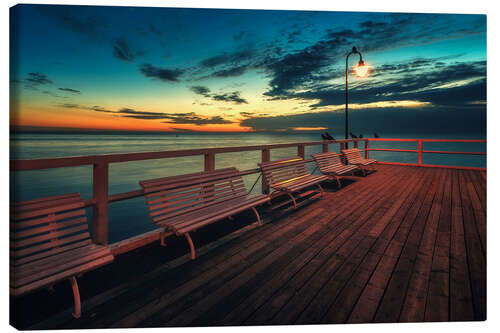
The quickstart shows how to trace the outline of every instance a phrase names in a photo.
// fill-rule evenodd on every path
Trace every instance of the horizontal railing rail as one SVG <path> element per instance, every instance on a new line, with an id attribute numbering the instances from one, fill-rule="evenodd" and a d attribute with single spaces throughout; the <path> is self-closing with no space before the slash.
<path id="1" fill-rule="evenodd" d="M 418 153 L 418 163 L 384 162 L 386 164 L 409 165 L 439 167 L 440 165 L 423 164 L 423 153 L 440 154 L 448 154 L 471 155 L 486 155 L 486 152 L 465 152 L 434 150 L 423 150 L 423 142 L 444 143 L 486 143 L 486 140 L 482 139 L 404 139 L 396 138 L 398 139 L 390 138 L 370 138 L 366 141 L 365 152 L 365 158 L 368 158 L 370 151 L 379 151 L 402 152 Z M 417 142 L 417 150 L 408 149 L 375 148 L 369 148 L 369 142 Z M 485 168 L 467 167 L 461 167 L 459 168 L 474 169 L 483 169 Z M 445 165 L 441 167 L 455 167 L 451 166 Z"/>
<path id="2" fill-rule="evenodd" d="M 204 171 L 211 171 L 215 169 L 215 159 L 217 154 L 251 151 L 261 151 L 261 162 L 270 161 L 270 150 L 297 147 L 297 155 L 305 159 L 305 147 L 312 146 L 322 146 L 322 152 L 329 151 L 329 144 L 339 144 L 339 151 L 348 147 L 348 143 L 353 143 L 354 147 L 358 147 L 360 142 L 366 143 L 363 150 L 367 159 L 371 151 L 413 152 L 418 154 L 418 164 L 390 162 L 380 162 L 390 164 L 426 166 L 433 166 L 422 163 L 422 153 L 449 154 L 463 154 L 486 155 L 486 152 L 425 151 L 422 147 L 424 142 L 486 142 L 486 140 L 454 140 L 432 139 L 384 139 L 363 138 L 355 139 L 276 144 L 264 145 L 206 148 L 184 150 L 98 155 L 22 160 L 10 160 L 10 168 L 12 172 L 93 165 L 93 197 L 85 200 L 86 207 L 93 207 L 93 215 L 92 222 L 94 243 L 108 245 L 108 207 L 110 203 L 139 197 L 145 195 L 141 189 L 109 195 L 108 189 L 109 173 L 109 165 L 113 163 L 119 163 L 146 160 L 194 156 L 204 156 Z M 144 234 L 144 237 L 138 236 L 114 244 L 113 248 L 116 253 L 121 253 L 158 239 L 160 231 L 154 231 Z M 417 150 L 405 149 L 370 148 L 369 143 L 373 141 L 416 142 L 418 146 Z M 258 168 L 239 171 L 241 176 L 261 172 Z M 266 185 L 262 180 L 262 192 L 269 193 Z M 309 163 L 314 161 L 310 159 L 305 160 Z M 441 167 L 455 167 L 453 166 L 437 166 Z"/>

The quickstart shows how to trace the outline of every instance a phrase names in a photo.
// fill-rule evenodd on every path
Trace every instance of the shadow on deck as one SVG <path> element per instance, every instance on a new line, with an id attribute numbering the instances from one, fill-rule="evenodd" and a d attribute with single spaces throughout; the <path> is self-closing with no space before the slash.
<path id="1" fill-rule="evenodd" d="M 118 258 L 116 262 L 83 277 L 81 290 L 100 289 L 96 295 L 83 295 L 83 316 L 78 321 L 71 318 L 69 309 L 49 316 L 31 328 L 83 328 L 291 324 L 486 320 L 486 172 L 449 169 L 377 165 L 377 172 L 335 191 L 327 190 L 325 197 L 261 227 L 248 226 L 199 248 L 197 260 L 189 261 L 186 254 L 176 258 L 165 256 L 166 251 L 175 252 L 175 246 L 162 248 L 156 243 Z M 37 311 L 35 304 L 20 300 L 11 302 L 12 324 L 25 329 L 34 323 L 18 322 L 24 313 Z M 60 306 L 72 307 L 68 288 L 62 288 Z M 126 279 L 116 269 L 116 264 L 128 267 Z M 50 294 L 37 294 L 38 301 L 50 303 Z M 110 288 L 99 287 L 101 281 Z"/>

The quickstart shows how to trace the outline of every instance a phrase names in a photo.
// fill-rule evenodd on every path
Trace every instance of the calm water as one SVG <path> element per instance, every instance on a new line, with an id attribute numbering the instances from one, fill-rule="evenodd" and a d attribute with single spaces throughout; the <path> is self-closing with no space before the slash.
<path id="1" fill-rule="evenodd" d="M 116 135 L 104 134 L 12 134 L 10 140 L 10 159 L 29 159 L 123 153 L 251 145 L 313 141 L 320 141 L 319 133 L 282 133 L 190 134 L 127 134 Z M 12 201 L 16 201 L 63 193 L 78 192 L 85 198 L 92 197 L 92 166 L 74 167 L 11 173 L 10 195 Z M 109 193 L 114 194 L 139 189 L 138 181 L 147 179 L 203 171 L 203 156 L 189 157 L 119 163 L 111 164 L 109 168 Z M 109 234 L 110 242 L 114 242 L 154 229 L 147 214 L 143 197 L 110 204 L 109 214 Z M 234 166 L 241 170 L 256 168 L 261 156 L 260 150 L 253 152 L 216 154 L 216 168 Z M 486 158 L 482 156 L 424 154 L 423 162 L 429 164 L 472 166 L 486 167 Z M 424 143 L 424 150 L 477 151 L 486 151 L 486 145 L 474 143 Z M 388 161 L 417 163 L 416 153 L 371 152 L 369 156 L 379 160 Z M 484 139 L 485 135 L 448 135 L 388 134 L 383 137 L 392 137 L 452 139 Z M 371 142 L 370 148 L 389 148 L 416 149 L 416 143 L 407 143 Z M 297 154 L 297 148 L 271 150 L 271 159 L 287 158 Z M 253 193 L 259 193 L 261 189 L 257 174 L 243 177 L 249 190 L 255 183 Z M 321 146 L 306 148 L 306 157 L 321 151 Z M 329 151 L 338 151 L 338 144 L 332 144 Z M 315 166 L 311 164 L 310 168 L 312 172 Z"/>

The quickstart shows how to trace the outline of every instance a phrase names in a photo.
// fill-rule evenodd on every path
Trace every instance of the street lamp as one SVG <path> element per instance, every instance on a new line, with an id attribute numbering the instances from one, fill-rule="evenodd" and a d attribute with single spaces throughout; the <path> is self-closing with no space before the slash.
<path id="1" fill-rule="evenodd" d="M 346 77 L 346 85 L 345 94 L 346 98 L 345 107 L 345 139 L 348 139 L 348 131 L 349 133 L 348 126 L 348 59 L 351 54 L 359 54 L 360 59 L 357 66 L 353 67 L 355 72 L 358 77 L 363 77 L 367 76 L 369 71 L 369 67 L 364 64 L 361 53 L 357 49 L 356 47 L 353 47 L 351 52 L 348 53 L 346 57 L 346 69 L 345 73 Z M 348 147 L 346 141 L 346 148 Z"/>

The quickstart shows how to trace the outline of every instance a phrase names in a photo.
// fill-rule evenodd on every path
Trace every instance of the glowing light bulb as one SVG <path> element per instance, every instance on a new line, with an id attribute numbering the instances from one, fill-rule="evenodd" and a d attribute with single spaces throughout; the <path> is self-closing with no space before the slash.
<path id="1" fill-rule="evenodd" d="M 359 77 L 365 77 L 367 76 L 369 72 L 370 66 L 366 65 L 365 65 L 363 61 L 360 61 L 358 65 L 354 67 L 355 74 Z"/>

